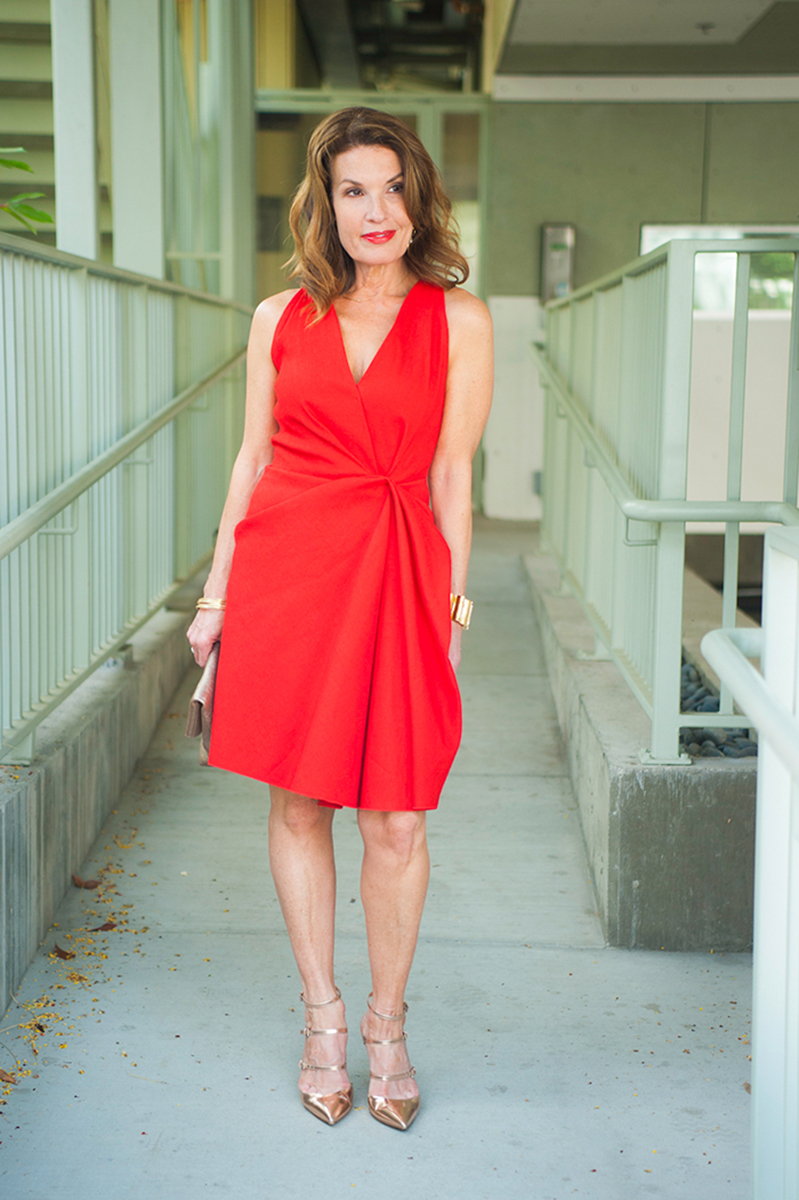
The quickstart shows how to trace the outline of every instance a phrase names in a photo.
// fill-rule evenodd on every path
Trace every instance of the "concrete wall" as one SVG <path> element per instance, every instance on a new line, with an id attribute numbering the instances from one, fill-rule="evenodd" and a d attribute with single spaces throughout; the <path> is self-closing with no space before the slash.
<path id="1" fill-rule="evenodd" d="M 544 104 L 495 102 L 490 115 L 490 188 L 486 261 L 488 295 L 538 295 L 540 225 L 551 221 L 577 225 L 576 286 L 589 282 L 637 257 L 641 223 L 796 222 L 799 191 L 799 160 L 789 149 L 799 141 L 799 103 L 725 104 Z"/>
<path id="2" fill-rule="evenodd" d="M 567 751 L 570 777 L 576 795 L 603 928 L 611 946 L 673 950 L 738 951 L 750 948 L 752 936 L 756 759 L 701 759 L 687 766 L 643 766 L 637 752 L 649 743 L 650 722 L 612 662 L 578 658 L 578 651 L 590 656 L 594 647 L 593 631 L 576 598 L 562 594 L 557 566 L 552 558 L 540 553 L 525 559 L 558 716 Z M 718 595 L 692 575 L 686 588 L 686 623 L 688 648 L 719 622 L 715 609 Z"/>
<path id="3" fill-rule="evenodd" d="M 126 666 L 123 659 L 112 660 L 86 681 L 37 732 L 37 754 L 30 767 L 0 767 L 0 1013 L 4 1012 L 66 891 L 149 742 L 166 705 L 193 661 L 184 635 L 191 618 L 181 611 L 158 613 L 132 640 L 133 653 Z"/>

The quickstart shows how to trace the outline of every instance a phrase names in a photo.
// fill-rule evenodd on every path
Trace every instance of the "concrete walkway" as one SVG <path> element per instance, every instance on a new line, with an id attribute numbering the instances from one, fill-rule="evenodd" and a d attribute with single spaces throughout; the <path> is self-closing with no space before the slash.
<path id="1" fill-rule="evenodd" d="M 0 1195 L 6 1200 L 194 1199 L 205 1195 L 250 1200 L 363 1197 L 382 1200 L 566 1200 L 573 1196 L 607 1200 L 742 1200 L 749 1195 L 749 957 L 617 951 L 605 946 L 596 914 L 578 819 L 519 554 L 531 551 L 532 529 L 482 521 L 477 528 L 469 592 L 477 603 L 461 678 L 465 716 L 464 743 L 437 813 L 428 820 L 434 875 L 409 992 L 409 1044 L 424 1098 L 421 1116 L 406 1135 L 379 1126 L 366 1112 L 367 1060 L 355 1035 L 348 1054 L 358 1107 L 341 1125 L 329 1129 L 306 1114 L 295 1091 L 302 1019 L 296 976 L 268 873 L 265 787 L 197 765 L 197 747 L 182 736 L 191 680 L 176 696 L 140 768 L 81 873 L 100 887 L 72 890 L 3 1025 L 0 1067 L 15 1075 L 0 1112 Z M 353 814 L 345 811 L 335 819 L 340 868 L 338 974 L 355 1030 L 369 986 L 358 884 L 359 840 Z M 55 944 L 75 958 L 57 958 Z"/>

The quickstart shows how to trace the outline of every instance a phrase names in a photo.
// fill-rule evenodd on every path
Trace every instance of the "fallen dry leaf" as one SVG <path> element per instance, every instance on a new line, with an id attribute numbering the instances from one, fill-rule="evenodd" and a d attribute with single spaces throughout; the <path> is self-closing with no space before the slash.
<path id="1" fill-rule="evenodd" d="M 747 1081 L 745 1081 L 743 1086 L 747 1093 L 751 1095 L 751 1084 Z"/>
<path id="2" fill-rule="evenodd" d="M 92 889 L 97 888 L 100 884 L 100 880 L 94 880 L 84 881 L 77 875 L 74 873 L 72 877 L 74 886 L 85 889 Z"/>
<path id="3" fill-rule="evenodd" d="M 63 950 L 56 942 L 53 952 L 58 958 L 68 960 L 72 959 L 76 956 L 74 952 Z"/>
<path id="4" fill-rule="evenodd" d="M 4 1070 L 0 1068 L 0 1082 L 12 1084 L 18 1083 L 16 1077 L 10 1074 Z"/>
<path id="5" fill-rule="evenodd" d="M 90 932 L 107 931 L 112 930 L 116 928 L 116 922 L 110 920 L 97 927 L 95 927 L 89 930 Z"/>

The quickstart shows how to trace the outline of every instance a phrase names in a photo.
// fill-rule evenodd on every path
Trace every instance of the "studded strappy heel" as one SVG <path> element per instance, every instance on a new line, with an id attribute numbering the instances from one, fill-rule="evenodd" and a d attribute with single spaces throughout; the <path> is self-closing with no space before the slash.
<path id="1" fill-rule="evenodd" d="M 401 1099 L 384 1096 L 368 1095 L 368 1105 L 371 1115 L 380 1122 L 399 1130 L 407 1130 L 417 1115 L 420 1107 L 419 1096 Z M 386 1014 L 377 1011 L 372 1004 L 373 993 L 370 994 L 366 1003 L 369 1009 L 378 1019 L 388 1021 L 404 1021 L 408 1008 L 408 1004 L 403 1002 L 402 1012 L 398 1014 Z M 407 1071 L 386 1075 L 378 1075 L 370 1070 L 370 1078 L 384 1082 L 390 1082 L 408 1078 L 415 1078 L 416 1074 L 415 1068 L 411 1066 Z M 363 1038 L 364 1044 L 377 1046 L 401 1044 L 407 1040 L 407 1034 L 403 1031 L 400 1037 L 382 1040 Z"/>
<path id="2" fill-rule="evenodd" d="M 353 1100 L 353 1087 L 349 1083 L 346 1088 L 333 1093 L 322 1095 L 300 1091 L 303 1106 L 314 1116 L 332 1126 L 344 1118 L 352 1110 Z M 347 1028 L 320 1029 L 311 1028 L 310 1018 L 306 1013 L 306 1024 L 302 1031 L 307 1043 L 307 1039 L 313 1036 L 323 1036 L 348 1033 Z M 299 1063 L 300 1070 L 346 1071 L 347 1067 L 346 1061 L 340 1065 L 322 1065 L 303 1059 Z M 310 1003 L 301 992 L 299 997 L 307 1009 L 314 1010 L 326 1007 L 341 1000 L 341 991 L 336 987 L 334 997 L 326 1002 Z"/>

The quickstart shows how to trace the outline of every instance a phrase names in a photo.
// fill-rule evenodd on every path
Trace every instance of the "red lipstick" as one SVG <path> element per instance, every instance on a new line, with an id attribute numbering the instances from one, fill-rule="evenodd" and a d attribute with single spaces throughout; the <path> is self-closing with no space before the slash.
<path id="1" fill-rule="evenodd" d="M 367 240 L 374 244 L 383 244 L 391 240 L 394 236 L 396 231 L 392 230 L 388 230 L 362 235 L 363 240 Z"/>

